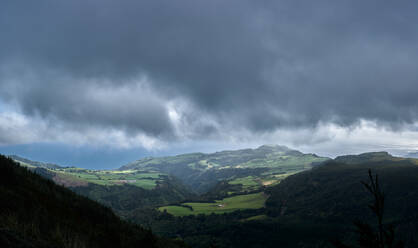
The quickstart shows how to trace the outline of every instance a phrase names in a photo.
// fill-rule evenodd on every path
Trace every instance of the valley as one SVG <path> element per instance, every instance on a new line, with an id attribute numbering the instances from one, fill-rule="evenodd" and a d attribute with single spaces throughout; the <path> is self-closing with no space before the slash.
<path id="1" fill-rule="evenodd" d="M 58 165 L 33 161 L 17 156 L 11 156 L 15 161 L 39 174 L 52 180 L 58 184 L 68 187 L 73 191 L 91 198 L 111 207 L 121 215 L 125 215 L 136 208 L 153 207 L 157 209 L 167 209 L 169 213 L 174 213 L 178 215 L 186 215 L 189 208 L 181 207 L 183 205 L 190 206 L 191 214 L 225 213 L 237 210 L 261 208 L 267 196 L 257 197 L 253 204 L 237 199 L 244 198 L 252 199 L 266 188 L 275 185 L 288 176 L 309 169 L 318 164 L 329 159 L 311 154 L 305 154 L 279 145 L 266 145 L 253 149 L 246 149 L 234 151 L 225 151 L 209 154 L 195 153 L 166 157 L 141 159 L 123 166 L 116 170 L 91 170 L 74 167 L 63 167 Z M 230 202 L 225 208 L 219 209 L 206 203 L 207 202 Z M 168 206 L 174 203 L 178 206 Z"/>
<path id="2" fill-rule="evenodd" d="M 360 182 L 367 179 L 367 170 L 371 169 L 381 177 L 383 190 L 388 193 L 387 208 L 388 218 L 384 220 L 388 223 L 395 223 L 403 231 L 402 238 L 411 244 L 415 244 L 411 233 L 418 229 L 418 218 L 411 214 L 418 206 L 418 159 L 395 157 L 385 152 L 379 152 L 342 156 L 332 159 L 311 154 L 306 154 L 281 146 L 262 146 L 255 149 L 219 152 L 210 154 L 196 153 L 167 157 L 140 159 L 115 170 L 90 170 L 31 161 L 16 156 L 12 156 L 21 166 L 68 188 L 77 193 L 99 202 L 109 207 L 122 218 L 141 225 L 164 237 L 180 239 L 192 247 L 207 247 L 212 244 L 216 247 L 250 247 L 260 245 L 264 247 L 295 247 L 302 244 L 302 247 L 320 247 L 333 237 L 352 243 L 354 237 L 348 233 L 355 218 L 372 219 L 367 207 L 369 200 Z M 233 235 L 235 241 L 230 240 Z M 404 207 L 397 208 L 399 204 Z"/>

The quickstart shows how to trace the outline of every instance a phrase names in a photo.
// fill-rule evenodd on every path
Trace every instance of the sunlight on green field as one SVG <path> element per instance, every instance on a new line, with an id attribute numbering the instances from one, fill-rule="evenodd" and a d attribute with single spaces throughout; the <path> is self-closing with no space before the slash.
<path id="1" fill-rule="evenodd" d="M 239 178 L 228 182 L 229 184 L 234 185 L 238 184 L 242 185 L 242 191 L 247 191 L 256 190 L 262 186 L 259 182 L 257 182 L 255 177 L 251 176 L 247 176 L 249 177 Z"/>
<path id="2" fill-rule="evenodd" d="M 157 185 L 157 181 L 161 175 L 158 173 L 142 173 L 134 172 L 126 173 L 128 172 L 123 173 L 101 172 L 72 172 L 67 174 L 69 174 L 87 182 L 102 185 L 118 185 L 129 184 L 146 189 L 153 189 Z"/>
<path id="3" fill-rule="evenodd" d="M 250 176 L 239 178 L 233 179 L 235 180 L 228 181 L 228 184 L 233 185 L 241 185 L 242 187 L 239 191 L 235 190 L 227 193 L 231 194 L 238 193 L 242 193 L 254 191 L 261 189 L 262 187 L 271 186 L 277 185 L 282 180 L 289 176 L 301 171 L 295 171 L 297 172 L 292 172 L 276 174 L 268 173 L 264 175 L 256 176 Z"/>
<path id="4" fill-rule="evenodd" d="M 190 206 L 192 209 L 182 206 L 166 206 L 158 208 L 159 211 L 163 211 L 165 210 L 169 213 L 176 216 L 194 215 L 203 214 L 212 214 L 210 213 L 220 214 L 232 212 L 237 210 L 252 209 L 256 209 L 264 207 L 264 204 L 267 198 L 267 196 L 263 193 L 257 193 L 253 194 L 242 195 L 225 198 L 222 200 L 218 200 L 214 203 L 185 203 L 182 205 Z"/>
<path id="5" fill-rule="evenodd" d="M 230 184 L 243 184 L 241 185 L 249 187 L 254 186 L 258 186 L 259 184 L 254 179 L 254 177 L 250 176 L 242 178 L 238 178 L 234 180 L 227 182 Z"/>
<path id="6" fill-rule="evenodd" d="M 146 189 L 154 189 L 157 185 L 157 181 L 162 180 L 160 177 L 165 175 L 160 173 L 143 171 L 132 170 L 118 171 L 107 171 L 89 170 L 77 168 L 66 168 L 62 169 L 47 169 L 55 173 L 59 177 L 55 177 L 61 184 L 69 186 L 84 186 L 88 184 L 86 183 L 96 184 L 104 186 L 121 185 L 128 184 Z"/>
<path id="7" fill-rule="evenodd" d="M 242 220 L 240 221 L 253 221 L 264 220 L 268 218 L 268 216 L 266 215 L 255 215 L 257 216 L 253 216 Z"/>

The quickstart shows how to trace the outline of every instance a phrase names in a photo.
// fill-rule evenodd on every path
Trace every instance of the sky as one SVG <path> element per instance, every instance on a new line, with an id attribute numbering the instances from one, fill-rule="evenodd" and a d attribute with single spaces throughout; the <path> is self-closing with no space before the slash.
<path id="1" fill-rule="evenodd" d="M 130 161 L 146 156 L 157 156 L 200 151 L 205 152 L 252 147 L 264 144 L 281 144 L 306 152 L 327 156 L 386 150 L 398 155 L 418 150 L 418 1 L 274 0 L 257 1 L 243 0 L 178 0 L 174 1 L 158 0 L 40 0 L 36 1 L 2 0 L 0 6 L 0 153 L 21 155 L 35 160 L 92 168 L 116 168 Z"/>

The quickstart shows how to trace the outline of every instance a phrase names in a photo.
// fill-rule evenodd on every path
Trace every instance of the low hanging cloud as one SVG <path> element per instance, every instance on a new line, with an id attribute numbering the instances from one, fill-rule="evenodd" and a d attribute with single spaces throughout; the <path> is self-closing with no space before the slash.
<path id="1" fill-rule="evenodd" d="M 21 117 L 60 131 L 53 136 L 61 141 L 60 132 L 77 134 L 88 142 L 92 136 L 103 137 L 112 130 L 117 143 L 135 144 L 126 140 L 138 136 L 140 145 L 181 140 L 222 139 L 237 139 L 241 136 L 253 137 L 275 133 L 279 130 L 320 130 L 323 125 L 336 125 L 348 130 L 366 120 L 394 131 L 409 131 L 418 120 L 418 69 L 418 31 L 416 27 L 418 2 L 372 1 L 245 1 L 170 1 L 154 0 L 139 1 L 83 0 L 61 1 L 44 0 L 28 2 L 5 0 L 0 3 L 0 99 Z M 2 131 L 0 139 L 6 145 L 13 135 Z M 20 132 L 15 140 L 21 140 L 24 132 Z M 316 143 L 324 142 L 322 138 L 314 138 Z M 0 129 L 5 130 L 5 123 Z"/>

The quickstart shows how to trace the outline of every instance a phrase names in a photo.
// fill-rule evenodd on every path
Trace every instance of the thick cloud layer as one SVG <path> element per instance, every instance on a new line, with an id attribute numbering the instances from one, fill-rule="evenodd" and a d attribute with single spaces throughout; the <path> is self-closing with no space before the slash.
<path id="1" fill-rule="evenodd" d="M 297 1 L 293 0 L 273 1 L 177 1 L 87 0 L 56 1 L 50 0 L 32 1 L 4 0 L 0 5 L 0 100 L 19 109 L 26 118 L 38 118 L 61 128 L 83 132 L 91 129 L 120 131 L 130 136 L 141 135 L 153 139 L 171 140 L 181 138 L 199 139 L 213 135 L 237 134 L 239 129 L 251 133 L 269 133 L 279 129 L 310 129 L 330 122 L 347 128 L 367 119 L 395 129 L 406 128 L 405 124 L 414 124 L 418 117 L 418 29 L 418 3 L 414 1 Z"/>

